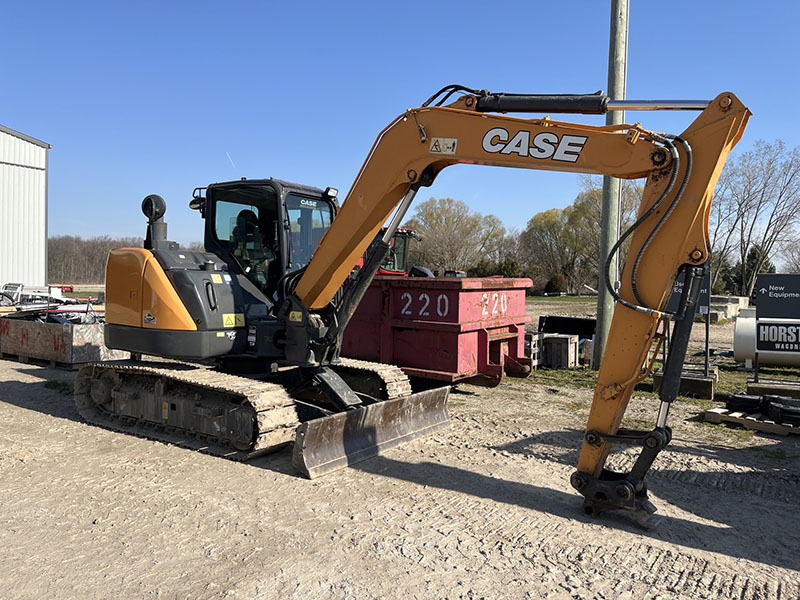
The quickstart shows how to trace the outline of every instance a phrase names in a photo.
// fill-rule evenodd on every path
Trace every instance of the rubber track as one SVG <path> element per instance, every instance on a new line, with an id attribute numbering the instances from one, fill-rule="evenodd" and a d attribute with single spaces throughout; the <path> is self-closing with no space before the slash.
<path id="1" fill-rule="evenodd" d="M 245 461 L 277 450 L 294 441 L 296 427 L 300 423 L 293 400 L 280 385 L 220 372 L 201 366 L 173 361 L 165 362 L 133 361 L 110 361 L 87 365 L 81 368 L 76 378 L 75 399 L 79 413 L 87 422 L 120 432 L 173 444 L 236 461 Z M 226 440 L 112 413 L 103 409 L 92 400 L 89 394 L 92 380 L 104 371 L 119 374 L 136 374 L 153 378 L 153 388 L 158 380 L 165 378 L 192 388 L 226 394 L 236 403 L 251 407 L 256 417 L 253 422 L 257 430 L 254 434 L 254 443 L 248 450 L 242 451 L 228 444 Z M 389 400 L 412 395 L 411 385 L 405 374 L 395 366 L 351 359 L 343 359 L 334 368 L 339 374 L 378 377 L 381 382 L 381 400 Z"/>
<path id="2" fill-rule="evenodd" d="M 113 361 L 83 366 L 79 372 L 75 384 L 75 399 L 80 415 L 89 422 L 110 429 L 178 445 L 238 461 L 243 461 L 279 449 L 294 440 L 295 428 L 299 423 L 293 401 L 280 385 L 218 372 L 208 368 L 182 363 L 160 363 L 137 361 Z M 105 371 L 120 374 L 136 374 L 153 378 L 153 385 L 163 377 L 201 391 L 206 390 L 229 395 L 233 401 L 250 407 L 256 417 L 253 421 L 255 430 L 252 445 L 246 452 L 227 445 L 226 440 L 205 435 L 195 435 L 188 431 L 114 414 L 104 410 L 89 398 L 92 379 Z"/>
<path id="3" fill-rule="evenodd" d="M 359 374 L 376 376 L 381 379 L 383 388 L 380 400 L 391 400 L 397 398 L 409 396 L 413 393 L 410 382 L 404 372 L 399 368 L 392 365 L 346 358 L 342 358 L 340 363 L 334 366 L 334 370 L 341 374 L 348 371 Z"/>

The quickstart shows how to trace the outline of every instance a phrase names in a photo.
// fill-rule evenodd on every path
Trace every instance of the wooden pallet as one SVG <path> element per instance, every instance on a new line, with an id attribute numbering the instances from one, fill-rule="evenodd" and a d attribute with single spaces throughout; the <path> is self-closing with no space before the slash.
<path id="1" fill-rule="evenodd" d="M 729 410 L 723 407 L 705 410 L 705 421 L 712 423 L 732 423 L 740 425 L 748 429 L 784 436 L 791 434 L 795 434 L 800 435 L 800 426 L 777 423 L 769 419 L 766 414 L 758 413 L 748 413 Z"/>
<path id="2" fill-rule="evenodd" d="M 25 364 L 31 364 L 35 365 L 68 370 L 77 370 L 85 364 L 88 363 L 68 363 L 57 361 L 52 359 L 9 353 L 0 353 L 0 359 L 5 360 L 13 361 Z"/>

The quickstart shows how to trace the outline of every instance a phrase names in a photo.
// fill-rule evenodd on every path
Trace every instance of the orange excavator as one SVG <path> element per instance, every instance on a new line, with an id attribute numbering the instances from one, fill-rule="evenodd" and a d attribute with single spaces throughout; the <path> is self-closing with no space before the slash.
<path id="1" fill-rule="evenodd" d="M 583 511 L 592 516 L 608 510 L 627 510 L 643 522 L 655 510 L 647 496 L 645 476 L 659 451 L 671 441 L 666 417 L 677 390 L 700 282 L 709 262 L 708 219 L 713 189 L 729 152 L 741 137 L 750 113 L 732 93 L 724 92 L 711 101 L 644 102 L 614 101 L 603 95 L 525 95 L 494 93 L 454 85 L 443 88 L 420 107 L 407 110 L 380 132 L 340 209 L 333 188 L 323 190 L 272 179 L 214 184 L 196 191 L 191 205 L 205 217 L 205 252 L 188 252 L 167 240 L 163 199 L 148 195 L 142 206 L 149 221 L 144 248 L 113 250 L 109 256 L 106 288 L 107 346 L 162 358 L 85 366 L 76 380 L 76 401 L 82 415 L 91 422 L 245 460 L 294 440 L 294 465 L 309 477 L 373 456 L 394 445 L 447 426 L 447 387 L 414 393 L 404 375 L 396 368 L 340 358 L 342 333 L 390 247 L 391 240 L 419 188 L 431 185 L 440 171 L 451 164 L 467 164 L 564 171 L 647 179 L 637 220 L 616 245 L 631 241 L 619 292 L 609 286 L 617 301 L 576 473 L 570 482 L 584 497 Z M 674 324 L 656 424 L 652 432 L 619 430 L 633 389 L 670 319 Z M 541 118 L 524 118 L 501 113 L 602 113 L 638 109 L 694 109 L 702 112 L 680 136 L 660 133 L 635 125 L 592 126 Z M 616 473 L 604 468 L 611 445 L 637 445 L 643 450 L 630 472 Z M 685 271 L 684 297 L 676 314 L 665 311 L 675 277 Z M 363 267 L 353 276 L 352 267 L 366 251 Z"/>

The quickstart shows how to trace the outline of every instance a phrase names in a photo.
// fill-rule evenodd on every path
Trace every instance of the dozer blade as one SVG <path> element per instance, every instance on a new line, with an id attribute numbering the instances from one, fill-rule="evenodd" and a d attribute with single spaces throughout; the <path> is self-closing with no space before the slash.
<path id="1" fill-rule="evenodd" d="M 293 456 L 293 463 L 296 469 L 308 477 L 313 478 L 378 455 L 388 449 L 422 436 L 430 434 L 450 426 L 447 405 L 450 387 L 443 387 L 392 400 L 379 402 L 363 407 L 304 422 L 297 427 Z"/>

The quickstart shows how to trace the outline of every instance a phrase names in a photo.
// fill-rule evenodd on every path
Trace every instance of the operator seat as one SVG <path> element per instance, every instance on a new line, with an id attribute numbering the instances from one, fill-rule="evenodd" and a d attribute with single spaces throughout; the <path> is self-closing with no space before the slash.
<path id="1" fill-rule="evenodd" d="M 266 294 L 269 282 L 267 274 L 270 261 L 274 261 L 275 255 L 263 245 L 256 215 L 252 210 L 244 209 L 237 216 L 236 225 L 232 232 L 232 238 L 233 244 L 232 253 L 240 265 L 246 277 L 262 291 Z"/>

